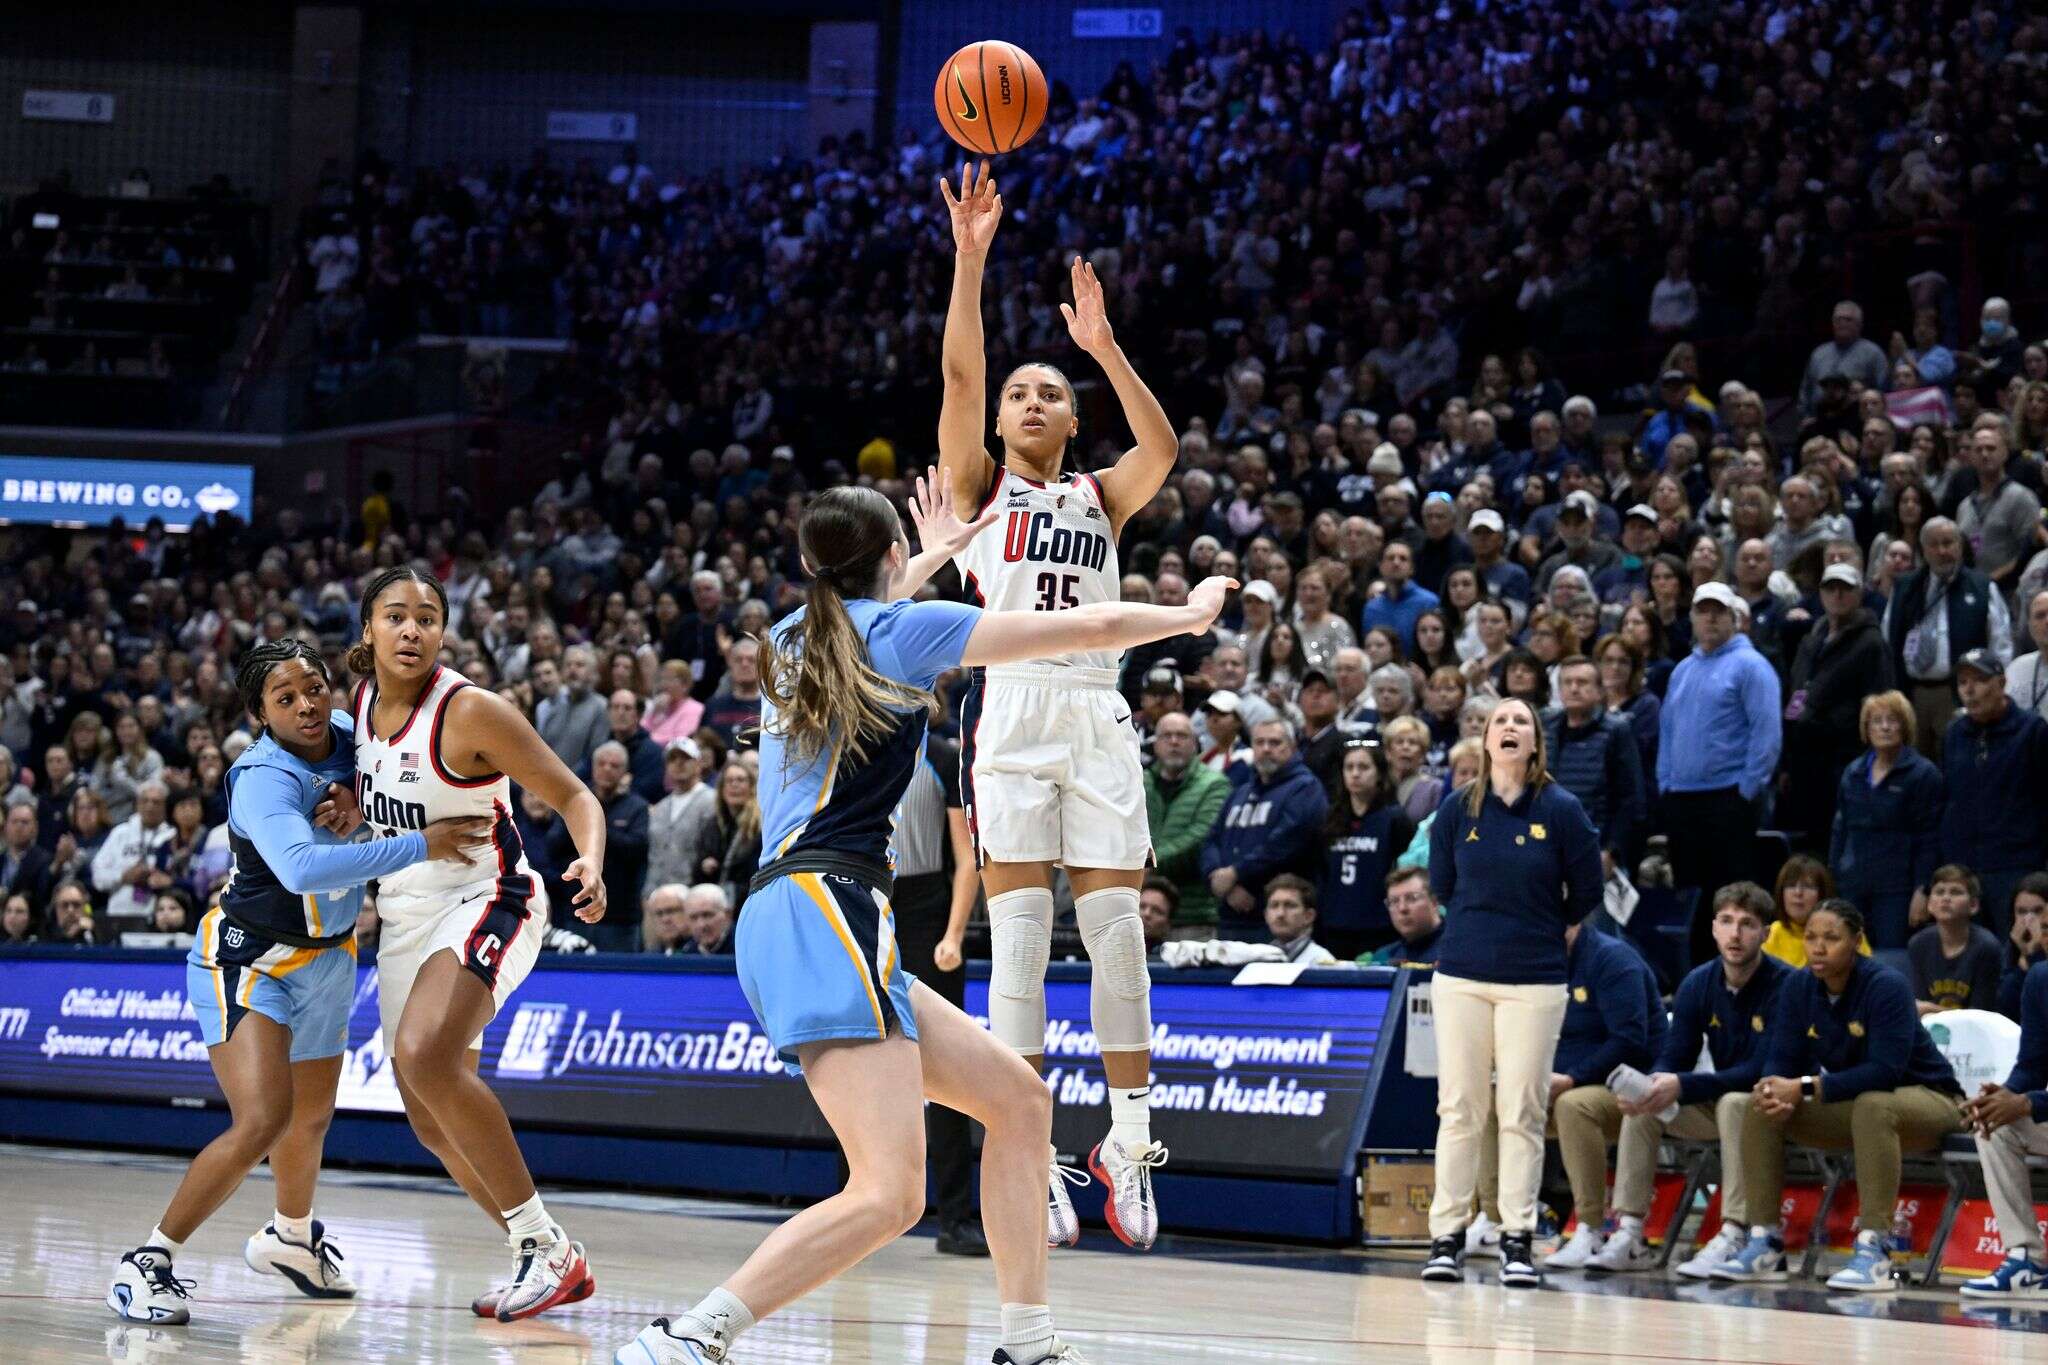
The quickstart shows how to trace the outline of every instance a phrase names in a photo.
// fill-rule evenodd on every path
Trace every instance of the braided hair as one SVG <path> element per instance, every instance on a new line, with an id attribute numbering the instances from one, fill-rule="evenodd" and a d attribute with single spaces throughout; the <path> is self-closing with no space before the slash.
<path id="1" fill-rule="evenodd" d="M 409 565 L 400 565 L 385 569 L 370 580 L 363 593 L 359 610 L 359 625 L 367 632 L 376 602 L 391 585 L 405 581 L 415 582 L 429 589 L 438 600 L 444 624 L 447 620 L 449 603 L 445 588 L 435 574 Z M 348 649 L 345 660 L 350 672 L 358 676 L 367 676 L 374 671 L 374 651 L 367 640 L 360 639 Z"/>
<path id="2" fill-rule="evenodd" d="M 331 686 L 332 679 L 323 656 L 315 647 L 302 639 L 289 637 L 254 646 L 243 653 L 237 672 L 236 685 L 239 697 L 246 711 L 257 720 L 259 737 L 268 729 L 263 717 L 263 696 L 269 676 L 278 665 L 296 660 L 304 663 L 320 676 L 323 682 Z"/>

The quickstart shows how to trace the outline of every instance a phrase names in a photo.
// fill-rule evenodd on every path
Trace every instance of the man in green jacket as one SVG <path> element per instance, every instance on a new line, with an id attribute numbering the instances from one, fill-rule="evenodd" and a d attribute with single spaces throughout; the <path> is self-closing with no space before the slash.
<path id="1" fill-rule="evenodd" d="M 1216 924 L 1216 901 L 1199 867 L 1200 852 L 1229 795 L 1230 783 L 1221 773 L 1195 762 L 1197 747 L 1192 724 L 1184 713 L 1170 712 L 1161 717 L 1154 734 L 1154 762 L 1144 775 L 1149 825 L 1158 872 L 1172 881 L 1181 895 L 1174 928 Z"/>

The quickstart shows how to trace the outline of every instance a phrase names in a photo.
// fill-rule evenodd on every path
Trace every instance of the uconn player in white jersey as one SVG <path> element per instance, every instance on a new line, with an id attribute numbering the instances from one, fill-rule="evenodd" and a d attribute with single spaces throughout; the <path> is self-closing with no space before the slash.
<path id="1" fill-rule="evenodd" d="M 361 607 L 362 639 L 350 650 L 350 670 L 366 677 L 354 694 L 357 799 L 366 822 L 385 837 L 453 816 L 489 818 L 489 845 L 479 864 L 427 860 L 380 879 L 379 999 L 384 1038 L 407 1115 L 417 1136 L 472 1198 L 506 1229 L 516 1259 L 512 1280 L 478 1299 L 475 1312 L 509 1322 L 588 1297 L 595 1285 L 582 1251 L 546 1213 L 499 1101 L 476 1074 L 483 1030 L 532 967 L 548 922 L 548 901 L 511 818 L 511 782 L 534 793 L 567 821 L 579 854 L 564 875 L 580 885 L 574 912 L 589 923 L 605 913 L 603 808 L 511 705 L 438 663 L 447 617 L 446 591 L 432 575 L 404 567 L 385 571 L 369 582 Z"/>
<path id="2" fill-rule="evenodd" d="M 1092 962 L 1092 1021 L 1107 1073 L 1112 1127 L 1088 1161 L 1108 1189 L 1104 1215 L 1112 1231 L 1133 1248 L 1150 1248 L 1158 1230 L 1150 1173 L 1167 1159 L 1149 1129 L 1150 987 L 1138 893 L 1151 850 L 1136 731 L 1116 685 L 1122 652 L 1107 650 L 986 670 L 975 677 L 963 709 L 962 785 L 988 897 L 992 944 L 989 1020 L 996 1035 L 1042 1069 L 1046 1016 L 1044 985 L 1053 915 L 1052 868 L 1062 864 L 1074 891 L 1077 920 Z M 1120 599 L 1116 543 L 1127 518 L 1150 502 L 1173 468 L 1179 450 L 1173 425 L 1114 340 L 1095 271 L 1077 256 L 1072 264 L 1073 305 L 1061 305 L 1074 343 L 1103 367 L 1137 442 L 1101 476 L 1062 473 L 1065 450 L 1078 429 L 1072 386 L 1058 368 L 1036 363 L 1021 365 L 1000 384 L 995 428 L 1004 459 L 991 459 L 985 444 L 986 380 L 979 286 L 1003 205 L 985 164 L 964 170 L 958 194 L 942 179 L 956 244 L 956 268 L 943 345 L 944 390 L 939 432 L 942 475 L 963 505 L 1000 512 L 999 530 L 974 540 L 957 558 L 967 585 L 989 608 L 1051 612 Z M 1080 1233 L 1055 1153 L 1048 1173 L 1049 1239 L 1071 1244 Z"/>

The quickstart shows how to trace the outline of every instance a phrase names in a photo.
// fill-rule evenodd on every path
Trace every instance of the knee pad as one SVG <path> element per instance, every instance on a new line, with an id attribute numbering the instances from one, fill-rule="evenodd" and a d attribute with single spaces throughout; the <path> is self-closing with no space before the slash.
<path id="1" fill-rule="evenodd" d="M 991 897 L 988 903 L 991 937 L 991 969 L 989 999 L 990 1031 L 1002 1042 L 1020 1053 L 1037 1054 L 1044 1051 L 1046 1019 L 1044 980 L 1049 961 L 1053 897 L 1048 888 L 1024 888 Z"/>
<path id="2" fill-rule="evenodd" d="M 1092 964 L 1091 1000 L 1098 1045 L 1105 1051 L 1134 1051 L 1151 1046 L 1149 999 L 1151 985 L 1137 891 L 1115 886 L 1076 898 L 1076 919 Z"/>

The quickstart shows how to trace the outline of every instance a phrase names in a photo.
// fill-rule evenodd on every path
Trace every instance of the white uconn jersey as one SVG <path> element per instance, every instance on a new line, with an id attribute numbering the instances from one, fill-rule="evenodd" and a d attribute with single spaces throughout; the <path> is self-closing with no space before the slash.
<path id="1" fill-rule="evenodd" d="M 510 780 L 501 773 L 465 779 L 452 775 L 445 766 L 439 745 L 449 703 L 456 691 L 472 685 L 456 671 L 437 666 L 420 698 L 401 726 L 387 737 L 376 734 L 371 719 L 378 693 L 374 678 L 357 687 L 355 698 L 357 797 L 366 821 L 380 838 L 417 829 L 446 818 L 490 817 L 497 866 L 490 855 L 475 863 L 446 860 L 423 861 L 379 879 L 379 896 L 424 897 L 475 885 L 479 880 L 524 870 L 523 850 L 511 818 Z"/>
<path id="2" fill-rule="evenodd" d="M 1120 572 L 1116 543 L 1099 482 L 1090 474 L 1070 475 L 1055 484 L 1042 484 L 999 466 L 983 512 L 993 505 L 1003 514 L 995 526 L 975 537 L 955 558 L 966 586 L 979 606 L 998 611 L 1046 611 L 1120 600 Z M 1115 651 L 1098 651 L 1045 660 L 1044 664 L 1117 670 L 1122 656 Z"/>

